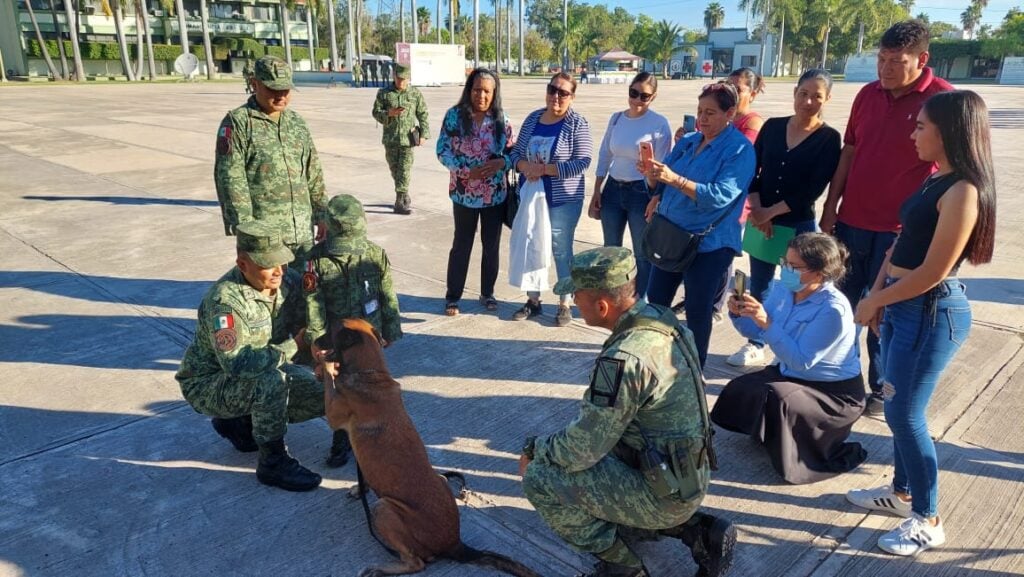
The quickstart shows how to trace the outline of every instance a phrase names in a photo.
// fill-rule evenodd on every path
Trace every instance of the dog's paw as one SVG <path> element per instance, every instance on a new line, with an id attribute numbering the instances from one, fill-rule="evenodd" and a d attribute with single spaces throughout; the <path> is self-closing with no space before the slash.
<path id="1" fill-rule="evenodd" d="M 369 567 L 363 570 L 358 574 L 358 577 L 383 577 L 388 574 L 378 568 Z"/>
<path id="2" fill-rule="evenodd" d="M 358 485 L 355 485 L 349 490 L 347 494 L 350 499 L 359 499 L 362 497 L 362 493 Z"/>

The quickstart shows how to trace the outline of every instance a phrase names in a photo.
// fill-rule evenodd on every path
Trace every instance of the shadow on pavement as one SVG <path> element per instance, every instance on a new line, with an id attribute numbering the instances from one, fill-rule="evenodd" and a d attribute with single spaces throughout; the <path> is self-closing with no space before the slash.
<path id="1" fill-rule="evenodd" d="M 38 200 L 51 202 L 56 201 L 80 201 L 103 202 L 115 205 L 167 205 L 213 207 L 218 207 L 218 201 L 208 200 L 175 199 L 152 197 L 105 196 L 58 196 L 36 195 L 26 195 L 21 198 L 28 200 Z"/>

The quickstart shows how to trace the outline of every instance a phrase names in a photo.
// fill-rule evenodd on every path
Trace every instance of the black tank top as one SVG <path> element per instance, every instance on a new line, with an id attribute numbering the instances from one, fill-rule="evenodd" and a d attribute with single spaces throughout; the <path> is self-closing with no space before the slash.
<path id="1" fill-rule="evenodd" d="M 903 203 L 900 210 L 900 220 L 902 229 L 891 255 L 890 263 L 895 266 L 907 269 L 915 269 L 923 263 L 935 232 L 939 215 L 936 204 L 948 190 L 960 177 L 953 172 L 940 177 L 929 177 L 918 190 Z M 953 270 L 957 270 L 962 260 L 961 256 Z"/>

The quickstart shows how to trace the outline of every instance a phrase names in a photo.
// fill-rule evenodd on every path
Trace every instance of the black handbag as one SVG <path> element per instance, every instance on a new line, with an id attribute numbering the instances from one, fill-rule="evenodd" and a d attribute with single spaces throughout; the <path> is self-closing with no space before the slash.
<path id="1" fill-rule="evenodd" d="M 502 182 L 506 192 L 506 198 L 504 202 L 504 208 L 503 221 L 504 225 L 510 229 L 512 228 L 520 203 L 517 174 L 514 169 L 505 171 L 505 176 Z"/>
<path id="2" fill-rule="evenodd" d="M 733 207 L 738 200 L 743 198 L 742 194 L 730 204 L 720 217 L 713 222 L 708 228 L 699 233 L 692 233 L 674 224 L 666 217 L 656 212 L 644 230 L 642 241 L 642 250 L 645 257 L 655 266 L 668 272 L 677 273 L 685 272 L 697 256 L 699 247 L 704 237 L 711 233 L 731 212 Z"/>

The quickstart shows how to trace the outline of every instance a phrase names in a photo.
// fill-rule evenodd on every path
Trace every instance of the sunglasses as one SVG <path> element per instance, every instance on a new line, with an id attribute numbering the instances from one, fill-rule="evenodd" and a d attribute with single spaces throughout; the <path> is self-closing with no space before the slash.
<path id="1" fill-rule="evenodd" d="M 628 91 L 629 98 L 638 99 L 642 102 L 647 102 L 654 97 L 654 93 L 643 93 L 635 89 L 631 88 Z"/>
<path id="2" fill-rule="evenodd" d="M 553 85 L 549 84 L 546 88 L 547 94 L 551 96 L 556 96 L 561 99 L 566 99 L 572 96 L 571 92 L 560 89 Z"/>

